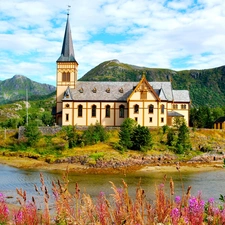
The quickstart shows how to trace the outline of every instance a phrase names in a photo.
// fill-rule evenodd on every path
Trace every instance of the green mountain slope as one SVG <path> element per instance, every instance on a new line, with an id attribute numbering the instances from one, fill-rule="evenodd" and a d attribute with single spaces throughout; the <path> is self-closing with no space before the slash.
<path id="1" fill-rule="evenodd" d="M 167 81 L 172 80 L 172 84 L 174 89 L 189 89 L 192 102 L 193 106 L 198 106 L 207 105 L 212 107 L 223 106 L 225 105 L 225 65 L 217 68 L 200 70 L 190 70 L 176 71 L 168 69 L 152 68 L 140 67 L 119 62 L 118 60 L 110 60 L 102 63 L 85 74 L 80 80 L 83 81 L 139 81 L 144 73 L 148 81 Z"/>
<path id="2" fill-rule="evenodd" d="M 0 104 L 4 104 L 20 100 L 25 100 L 26 96 L 26 90 L 27 90 L 29 98 L 30 99 L 35 99 L 40 98 L 40 99 L 47 95 L 51 94 L 51 93 L 55 92 L 56 88 L 54 86 L 46 84 L 43 84 L 33 81 L 26 77 L 21 75 L 16 75 L 11 78 L 3 81 L 0 81 Z"/>

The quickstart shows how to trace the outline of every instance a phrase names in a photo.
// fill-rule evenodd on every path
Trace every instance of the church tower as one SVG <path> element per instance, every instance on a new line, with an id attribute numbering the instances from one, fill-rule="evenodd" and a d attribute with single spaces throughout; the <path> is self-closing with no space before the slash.
<path id="1" fill-rule="evenodd" d="M 61 54 L 57 61 L 56 60 L 57 66 L 56 85 L 57 89 L 56 94 L 56 122 L 58 125 L 62 125 L 62 101 L 64 93 L 68 87 L 72 88 L 76 88 L 75 87 L 77 80 L 78 66 L 78 62 L 76 61 L 73 46 L 73 44 L 71 32 L 69 18 L 69 12 L 67 15 L 67 20 L 66 25 Z"/>

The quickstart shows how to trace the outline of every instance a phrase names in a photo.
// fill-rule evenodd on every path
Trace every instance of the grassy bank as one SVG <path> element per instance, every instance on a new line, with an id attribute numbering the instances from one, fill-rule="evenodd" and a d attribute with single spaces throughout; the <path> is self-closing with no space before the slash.
<path id="1" fill-rule="evenodd" d="M 104 142 L 100 142 L 94 145 L 80 146 L 72 148 L 68 148 L 63 134 L 58 134 L 50 136 L 42 136 L 37 143 L 32 146 L 26 147 L 26 139 L 18 140 L 16 131 L 12 132 L 12 131 L 5 136 L 4 132 L 0 132 L 0 162 L 17 167 L 30 168 L 34 167 L 38 168 L 46 168 L 50 166 L 54 169 L 63 169 L 66 165 L 70 164 L 71 169 L 85 170 L 91 172 L 105 172 L 120 172 L 124 170 L 119 166 L 110 171 L 110 168 L 94 168 L 97 162 L 128 162 L 128 167 L 126 163 L 126 170 L 129 171 L 140 169 L 147 165 L 138 165 L 132 164 L 129 168 L 129 160 L 141 159 L 145 159 L 152 157 L 159 158 L 159 161 L 155 160 L 154 163 L 148 163 L 154 166 L 168 164 L 174 165 L 178 161 L 186 165 L 193 165 L 186 163 L 197 157 L 199 157 L 205 154 L 208 155 L 216 155 L 214 164 L 223 164 L 223 156 L 225 149 L 225 132 L 221 130 L 190 130 L 190 139 L 192 147 L 192 150 L 185 152 L 185 154 L 175 154 L 166 143 L 167 136 L 163 133 L 161 129 L 153 129 L 151 132 L 153 145 L 152 148 L 145 152 L 130 150 L 124 151 L 122 152 L 115 149 L 114 145 L 119 141 L 118 130 L 114 130 L 108 131 L 109 138 Z M 206 161 L 202 161 L 202 164 L 210 164 Z M 59 147 L 61 140 L 64 145 Z M 73 159 L 75 160 L 71 162 L 67 160 Z M 201 163 L 199 160 L 195 163 Z M 212 161 L 210 158 L 208 161 Z"/>

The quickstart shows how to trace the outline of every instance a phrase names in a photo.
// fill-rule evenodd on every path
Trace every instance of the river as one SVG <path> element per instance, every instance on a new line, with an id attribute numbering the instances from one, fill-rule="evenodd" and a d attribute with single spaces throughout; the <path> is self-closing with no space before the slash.
<path id="1" fill-rule="evenodd" d="M 78 183 L 81 193 L 89 193 L 94 199 L 98 196 L 100 192 L 104 192 L 108 198 L 113 192 L 109 181 L 113 182 L 118 187 L 122 186 L 122 178 L 128 185 L 130 196 L 134 196 L 137 185 L 141 178 L 141 186 L 145 191 L 147 198 L 154 201 L 155 185 L 161 184 L 166 172 L 137 172 L 125 175 L 98 175 L 78 174 L 70 172 L 69 175 L 69 190 L 74 193 L 75 187 L 75 183 Z M 45 183 L 51 191 L 51 182 L 62 178 L 62 173 L 52 171 L 30 170 L 19 169 L 5 165 L 0 165 L 0 191 L 6 196 L 11 198 L 7 198 L 7 202 L 12 203 L 16 203 L 16 188 L 21 188 L 27 191 L 29 200 L 33 196 L 36 198 L 40 198 L 34 190 L 34 183 L 40 188 L 40 173 L 42 173 L 45 179 Z M 221 194 L 225 195 L 225 169 L 215 170 L 216 171 L 198 172 L 182 172 L 180 177 L 179 171 L 166 173 L 167 177 L 167 185 L 169 191 L 169 180 L 171 176 L 175 185 L 175 195 L 180 195 L 187 190 L 188 186 L 192 186 L 191 193 L 193 195 L 197 195 L 199 191 L 202 193 L 202 197 L 206 200 L 212 197 L 218 200 L 220 195 Z"/>

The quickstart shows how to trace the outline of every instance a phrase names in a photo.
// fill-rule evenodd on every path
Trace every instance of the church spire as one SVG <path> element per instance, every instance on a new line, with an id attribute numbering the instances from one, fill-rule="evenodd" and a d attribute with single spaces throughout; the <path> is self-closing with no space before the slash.
<path id="1" fill-rule="evenodd" d="M 67 17 L 67 21 L 65 31 L 63 42 L 61 53 L 61 55 L 57 61 L 58 62 L 76 62 L 75 57 L 73 46 L 72 36 L 70 26 L 69 17 L 69 13 L 68 11 Z"/>

